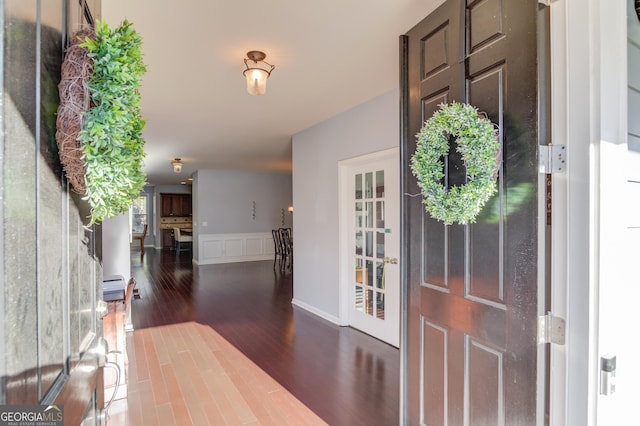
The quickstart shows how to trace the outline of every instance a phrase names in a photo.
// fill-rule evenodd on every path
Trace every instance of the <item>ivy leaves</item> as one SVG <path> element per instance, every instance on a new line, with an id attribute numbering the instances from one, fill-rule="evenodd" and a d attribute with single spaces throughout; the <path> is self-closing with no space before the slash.
<path id="1" fill-rule="evenodd" d="M 132 203 L 139 195 L 146 181 L 146 176 L 142 171 L 145 140 L 141 137 L 145 122 L 141 115 L 140 80 L 146 69 L 142 60 L 141 37 L 133 28 L 131 23 L 126 20 L 119 26 L 112 29 L 104 22 L 97 22 L 95 41 L 87 37 L 81 45 L 89 50 L 89 55 L 93 60 L 93 72 L 88 85 L 93 106 L 86 114 L 80 138 L 83 144 L 86 173 L 85 177 L 87 190 L 86 198 L 91 206 L 91 223 L 99 222 L 127 211 Z"/>

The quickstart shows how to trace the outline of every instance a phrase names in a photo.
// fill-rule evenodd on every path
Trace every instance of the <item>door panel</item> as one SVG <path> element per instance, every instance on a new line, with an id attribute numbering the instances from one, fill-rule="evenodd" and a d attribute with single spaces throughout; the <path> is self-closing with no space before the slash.
<path id="1" fill-rule="evenodd" d="M 399 342 L 400 314 L 399 310 L 400 296 L 400 282 L 398 265 L 400 229 L 399 224 L 399 194 L 398 169 L 399 161 L 397 149 L 393 149 L 341 162 L 341 182 L 343 205 L 343 223 L 347 224 L 341 236 L 346 261 L 342 266 L 346 269 L 341 275 L 346 278 L 342 284 L 348 289 L 349 298 L 347 312 L 349 325 L 397 347 Z"/>
<path id="2" fill-rule="evenodd" d="M 403 194 L 417 194 L 419 190 L 409 168 L 410 155 L 415 151 L 415 134 L 442 102 L 467 102 L 475 106 L 498 126 L 503 159 L 497 182 L 498 191 L 487 203 L 474 224 L 445 226 L 425 213 L 420 197 L 403 196 L 405 264 L 407 305 L 405 359 L 405 421 L 410 424 L 451 425 L 497 425 L 536 424 L 537 366 L 538 231 L 537 190 L 537 80 L 536 1 L 494 0 L 447 0 L 441 7 L 406 34 L 405 44 L 406 90 L 404 96 L 407 113 L 403 138 Z M 455 150 L 455 141 L 451 141 L 449 154 L 444 160 L 446 187 L 464 184 L 466 177 L 463 162 Z"/>
<path id="3" fill-rule="evenodd" d="M 413 55 L 422 65 L 423 70 L 410 68 L 409 72 L 415 74 L 410 81 L 420 80 L 420 97 L 418 101 L 422 116 L 430 117 L 441 103 L 447 103 L 460 98 L 462 94 L 460 80 L 464 70 L 460 60 L 462 45 L 459 36 L 460 16 L 455 5 L 449 2 L 444 4 L 430 15 L 430 21 L 419 24 L 423 26 L 420 32 L 427 35 L 410 47 L 413 51 Z M 460 236 L 457 230 L 446 227 L 425 214 L 425 227 L 430 229 L 429 238 L 424 241 L 424 282 L 436 288 L 447 289 L 450 284 L 450 272 L 461 269 L 451 264 L 452 258 L 446 254 L 451 242 Z M 455 169 L 455 165 L 447 159 L 445 165 L 447 179 L 454 177 L 454 173 L 447 173 L 451 168 Z M 429 64 L 433 63 L 432 54 L 440 65 L 435 71 L 431 71 Z M 429 52 L 429 55 L 422 55 L 418 52 Z"/>
<path id="4" fill-rule="evenodd" d="M 479 219 L 476 223 L 469 226 L 470 255 L 469 295 L 484 303 L 493 302 L 504 309 L 504 289 L 501 263 L 504 258 L 504 213 L 503 204 L 504 200 L 503 183 L 504 169 L 500 166 L 497 183 L 498 191 L 487 203 Z M 470 103 L 475 105 L 492 119 L 500 117 L 500 112 L 504 107 L 504 64 L 498 64 L 490 68 L 483 73 L 474 78 L 469 78 L 468 85 Z"/>

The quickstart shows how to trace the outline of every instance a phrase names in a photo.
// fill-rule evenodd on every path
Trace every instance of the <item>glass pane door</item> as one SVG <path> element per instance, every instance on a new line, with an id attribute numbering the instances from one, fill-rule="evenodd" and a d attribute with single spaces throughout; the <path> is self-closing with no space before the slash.
<path id="1" fill-rule="evenodd" d="M 356 310 L 370 316 L 385 320 L 385 314 L 385 208 L 385 175 L 384 170 L 379 170 L 355 174 L 354 178 L 355 188 L 354 196 L 355 242 L 354 248 L 355 266 L 353 277 L 353 284 L 355 293 L 354 302 Z"/>
<path id="2" fill-rule="evenodd" d="M 399 184 L 399 151 L 395 148 L 364 155 L 344 161 L 341 165 L 340 185 L 341 259 L 340 269 L 341 287 L 341 315 L 345 315 L 349 325 L 394 346 L 399 346 L 399 323 L 400 279 L 398 256 L 400 250 L 399 213 L 400 207 Z"/>

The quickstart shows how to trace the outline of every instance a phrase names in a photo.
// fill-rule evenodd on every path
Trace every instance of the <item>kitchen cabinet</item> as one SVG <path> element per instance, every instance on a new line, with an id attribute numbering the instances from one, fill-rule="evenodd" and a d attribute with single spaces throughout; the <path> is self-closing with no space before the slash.
<path id="1" fill-rule="evenodd" d="M 162 194 L 161 197 L 161 217 L 164 217 L 171 216 L 172 210 L 172 196 L 171 196 L 167 194 Z"/>
<path id="2" fill-rule="evenodd" d="M 192 200 L 191 195 L 186 195 L 188 196 L 182 196 L 181 199 L 181 210 L 183 214 L 183 216 L 191 216 L 192 214 Z"/>
<path id="3" fill-rule="evenodd" d="M 161 194 L 161 217 L 186 217 L 192 215 L 192 198 L 190 194 Z"/>

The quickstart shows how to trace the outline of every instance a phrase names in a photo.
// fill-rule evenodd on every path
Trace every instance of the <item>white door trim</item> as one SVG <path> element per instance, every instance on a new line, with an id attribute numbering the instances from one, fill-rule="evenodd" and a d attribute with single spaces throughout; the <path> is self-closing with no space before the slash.
<path id="1" fill-rule="evenodd" d="M 567 68 L 569 62 L 567 40 L 567 2 L 551 4 L 550 40 L 551 50 L 550 55 L 551 77 L 551 115 L 552 129 L 551 142 L 567 141 L 567 148 L 570 149 L 571 145 L 568 140 L 567 109 L 568 95 Z M 571 169 L 565 174 L 552 174 L 552 204 L 551 251 L 552 255 L 551 274 L 551 310 L 554 315 L 569 320 L 567 311 L 568 227 L 567 221 L 568 201 L 568 187 L 567 178 Z M 561 425 L 566 424 L 568 405 L 567 389 L 568 375 L 567 360 L 567 351 L 569 341 L 565 347 L 551 346 L 549 365 L 550 371 L 549 377 L 550 397 L 549 417 L 550 425 Z M 567 322 L 567 333 L 571 324 Z M 574 166 L 571 162 L 568 168 Z"/>
<path id="2" fill-rule="evenodd" d="M 349 171 L 353 166 L 391 157 L 399 158 L 399 147 L 395 147 L 348 159 L 338 161 L 339 175 L 338 183 L 339 187 L 339 299 L 339 324 L 343 326 L 349 325 L 349 319 L 350 285 L 346 284 L 351 282 L 350 275 L 353 271 L 353 265 L 347 263 L 348 255 L 353 248 L 349 245 L 350 238 L 349 220 L 345 219 L 351 217 L 352 204 L 350 200 L 351 194 L 349 190 Z"/>
<path id="3" fill-rule="evenodd" d="M 604 0 L 586 0 L 581 2 L 559 1 L 551 3 L 552 139 L 555 143 L 567 145 L 567 173 L 553 176 L 552 309 L 555 315 L 566 318 L 566 346 L 551 346 L 551 402 L 550 425 L 580 424 L 590 426 L 604 420 L 598 400 L 598 359 L 601 340 L 597 333 L 601 325 L 600 299 L 609 285 L 602 280 L 604 271 L 614 265 L 603 261 L 602 252 L 613 248 L 601 245 L 601 236 L 611 230 L 611 209 L 621 210 L 619 205 L 603 205 L 604 195 L 618 184 L 613 177 L 603 179 L 602 173 L 612 157 L 612 146 L 623 142 L 626 131 L 626 52 L 621 44 L 626 37 L 626 2 L 612 2 Z"/>

